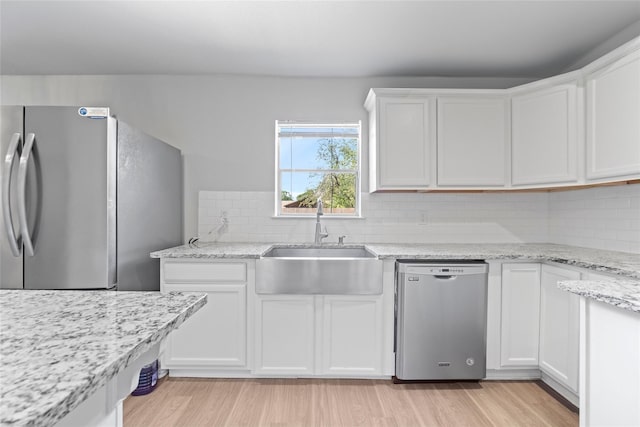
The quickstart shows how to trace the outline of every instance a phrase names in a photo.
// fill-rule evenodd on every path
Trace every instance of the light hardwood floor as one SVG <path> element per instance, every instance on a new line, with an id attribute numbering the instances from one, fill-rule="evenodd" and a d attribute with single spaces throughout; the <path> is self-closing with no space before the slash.
<path id="1" fill-rule="evenodd" d="M 193 426 L 459 426 L 578 426 L 578 417 L 531 381 L 504 382 L 404 384 L 400 385 L 384 380 L 271 379 L 193 379 L 171 378 L 164 380 L 150 395 L 127 398 L 124 403 L 124 427 Z"/>

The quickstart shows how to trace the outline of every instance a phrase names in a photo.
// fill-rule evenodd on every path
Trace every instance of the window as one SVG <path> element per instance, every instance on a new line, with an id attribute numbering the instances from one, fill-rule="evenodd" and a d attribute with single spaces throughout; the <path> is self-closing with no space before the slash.
<path id="1" fill-rule="evenodd" d="M 276 215 L 280 216 L 295 215 L 312 215 L 316 213 L 318 198 L 322 200 L 324 214 L 328 216 L 359 216 L 360 180 L 359 166 L 360 146 L 360 123 L 332 124 L 289 122 L 276 121 Z"/>

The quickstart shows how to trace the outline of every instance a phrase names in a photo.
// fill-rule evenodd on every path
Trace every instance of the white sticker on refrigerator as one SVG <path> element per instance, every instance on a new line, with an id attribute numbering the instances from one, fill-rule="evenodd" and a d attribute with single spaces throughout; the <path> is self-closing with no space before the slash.
<path id="1" fill-rule="evenodd" d="M 107 118 L 109 115 L 109 108 L 103 107 L 80 107 L 78 110 L 78 114 L 81 116 L 91 118 Z"/>

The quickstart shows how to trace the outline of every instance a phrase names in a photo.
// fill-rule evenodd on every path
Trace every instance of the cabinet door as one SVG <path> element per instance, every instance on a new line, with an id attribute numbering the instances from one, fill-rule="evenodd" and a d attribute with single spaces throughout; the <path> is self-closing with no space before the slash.
<path id="1" fill-rule="evenodd" d="M 563 85 L 512 98 L 512 181 L 513 185 L 568 183 L 577 181 L 577 120 L 576 83 Z"/>
<path id="2" fill-rule="evenodd" d="M 504 264 L 502 272 L 501 329 L 501 366 L 538 367 L 539 326 L 540 282 L 540 264 Z"/>
<path id="3" fill-rule="evenodd" d="M 579 272 L 564 269 L 543 264 L 541 276 L 540 315 L 540 368 L 555 379 L 575 392 L 578 393 L 579 339 L 579 296 L 562 290 L 557 287 L 557 282 L 561 280 L 580 280 Z"/>
<path id="4" fill-rule="evenodd" d="M 377 156 L 378 176 L 377 189 L 416 189 L 428 187 L 430 181 L 430 153 L 432 141 L 432 136 L 435 124 L 431 121 L 431 117 L 434 112 L 434 98 L 391 98 L 381 97 L 378 101 L 378 109 L 379 133 L 377 137 L 377 146 L 372 148 Z"/>
<path id="5" fill-rule="evenodd" d="M 382 298 L 381 294 L 372 296 L 324 296 L 323 325 L 323 331 L 322 374 L 353 375 L 381 375 L 381 367 L 383 351 Z"/>
<path id="6" fill-rule="evenodd" d="M 635 51 L 606 68 L 587 77 L 587 178 L 593 179 L 608 178 L 636 177 L 640 175 L 640 51 Z"/>
<path id="7" fill-rule="evenodd" d="M 184 291 L 205 292 L 207 296 L 207 304 L 174 332 L 168 338 L 164 361 L 167 368 L 227 367 L 234 368 L 246 367 L 246 352 L 247 338 L 246 317 L 246 284 L 165 284 L 163 290 L 167 292 L 174 291 Z"/>
<path id="8" fill-rule="evenodd" d="M 507 102 L 505 98 L 464 97 L 437 97 L 437 168 L 438 186 L 501 186 L 505 184 L 506 164 L 506 150 L 508 142 L 508 120 Z"/>
<path id="9" fill-rule="evenodd" d="M 263 296 L 257 296 L 256 305 L 256 354 L 255 361 L 257 374 L 271 374 L 314 375 L 314 339 L 315 319 L 314 296 L 285 295 Z"/>

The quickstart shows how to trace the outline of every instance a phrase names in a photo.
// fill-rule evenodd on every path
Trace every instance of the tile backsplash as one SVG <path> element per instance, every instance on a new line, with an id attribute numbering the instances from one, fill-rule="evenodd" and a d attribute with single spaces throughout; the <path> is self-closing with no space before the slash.
<path id="1" fill-rule="evenodd" d="M 640 253 L 640 184 L 602 187 L 580 190 L 549 193 L 549 242 L 610 250 Z"/>
<path id="2" fill-rule="evenodd" d="M 345 242 L 374 243 L 449 243 L 548 242 L 547 228 L 548 197 L 546 193 L 442 194 L 427 193 L 415 194 L 377 194 L 361 193 L 362 218 L 341 219 L 324 216 L 321 220 L 330 232 L 326 242 L 337 242 L 339 236 L 346 235 Z M 242 241 L 263 242 L 313 242 L 316 217 L 302 218 L 274 218 L 274 198 L 271 192 L 199 191 L 199 236 L 202 241 L 238 242 Z M 227 219 L 227 224 L 222 220 L 224 215 Z"/>
<path id="3" fill-rule="evenodd" d="M 339 236 L 346 235 L 345 242 L 372 243 L 524 243 L 546 242 L 621 251 L 640 253 L 640 185 L 617 186 L 547 193 L 495 193 L 461 194 L 428 193 L 378 194 L 361 193 L 362 218 L 341 219 L 325 216 L 321 219 L 329 234 L 326 242 L 337 242 Z M 316 218 L 274 218 L 274 201 L 272 192 L 229 191 L 200 191 L 198 232 L 201 241 L 242 242 L 313 242 Z"/>

